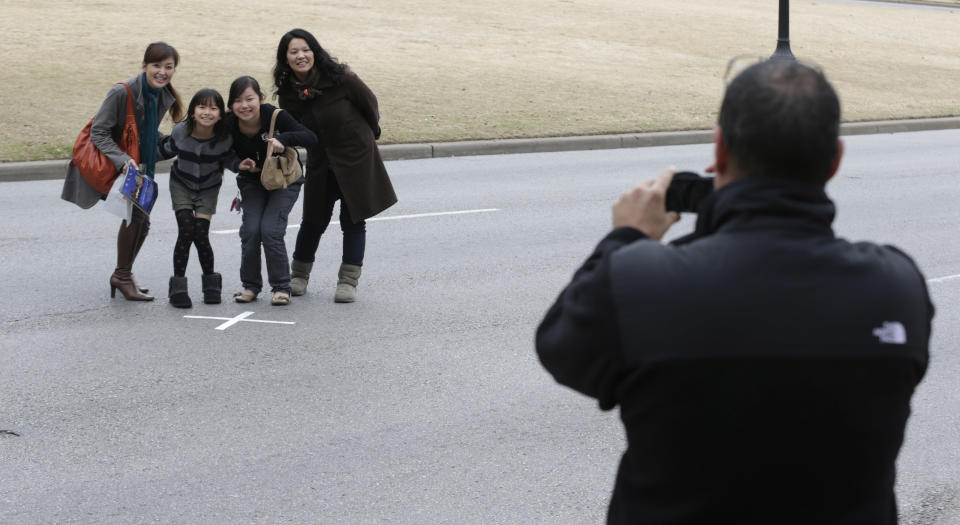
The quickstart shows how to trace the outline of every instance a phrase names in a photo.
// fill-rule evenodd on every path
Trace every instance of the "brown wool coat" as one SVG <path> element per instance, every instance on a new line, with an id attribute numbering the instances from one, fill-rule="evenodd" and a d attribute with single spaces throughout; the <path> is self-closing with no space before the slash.
<path id="1" fill-rule="evenodd" d="M 318 86 L 322 93 L 310 100 L 300 100 L 292 90 L 280 91 L 279 106 L 288 111 L 305 126 L 316 134 L 320 145 L 308 148 L 308 159 L 306 171 L 306 184 L 315 186 L 311 190 L 326 191 L 327 167 L 332 169 L 354 223 L 374 216 L 396 203 L 397 198 L 375 141 L 379 134 L 379 111 L 376 97 L 357 75 L 348 69 L 341 86 L 336 86 L 331 82 Z M 310 210 L 304 209 L 304 220 L 309 220 Z"/>

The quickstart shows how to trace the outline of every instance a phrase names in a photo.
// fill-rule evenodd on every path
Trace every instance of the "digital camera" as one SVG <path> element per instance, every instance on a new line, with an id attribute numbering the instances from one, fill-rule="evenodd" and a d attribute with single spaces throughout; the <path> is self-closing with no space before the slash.
<path id="1" fill-rule="evenodd" d="M 711 177 L 705 177 L 691 171 L 682 171 L 675 174 L 667 190 L 665 202 L 667 211 L 688 212 L 696 213 L 701 202 L 713 192 L 715 180 Z"/>

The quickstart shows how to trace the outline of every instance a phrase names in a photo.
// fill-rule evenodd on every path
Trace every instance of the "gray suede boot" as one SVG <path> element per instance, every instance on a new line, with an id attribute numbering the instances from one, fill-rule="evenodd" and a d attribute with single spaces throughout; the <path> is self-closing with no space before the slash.
<path id="1" fill-rule="evenodd" d="M 357 291 L 356 287 L 361 274 L 361 266 L 345 264 L 341 264 L 338 274 L 338 282 L 334 300 L 338 303 L 349 303 L 356 301 Z"/>
<path id="2" fill-rule="evenodd" d="M 293 296 L 300 296 L 305 294 L 311 270 L 312 270 L 313 263 L 309 263 L 303 262 L 293 259 L 291 263 L 291 280 L 290 284 L 291 288 L 291 292 Z"/>

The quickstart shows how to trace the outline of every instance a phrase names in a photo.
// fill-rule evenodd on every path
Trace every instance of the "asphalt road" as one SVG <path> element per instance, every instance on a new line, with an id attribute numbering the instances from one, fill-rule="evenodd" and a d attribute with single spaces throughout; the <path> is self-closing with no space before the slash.
<path id="1" fill-rule="evenodd" d="M 538 364 L 532 347 L 533 330 L 555 295 L 609 227 L 610 205 L 624 189 L 669 165 L 700 170 L 709 162 L 710 145 L 398 161 L 387 164 L 402 202 L 368 225 L 368 251 L 357 304 L 332 303 L 340 246 L 337 228 L 323 240 L 308 294 L 287 307 L 271 307 L 264 296 L 254 304 L 201 305 L 197 260 L 187 269 L 195 305 L 190 311 L 172 309 L 163 298 L 142 305 L 108 297 L 117 221 L 101 209 L 81 210 L 59 199 L 59 181 L 0 183 L 0 251 L 5 269 L 0 278 L 0 432 L 0 492 L 0 523 L 75 523 L 601 523 L 624 440 L 616 411 L 601 414 L 594 402 L 555 384 Z M 899 467 L 898 491 L 903 524 L 960 524 L 960 358 L 955 351 L 960 333 L 960 248 L 954 240 L 959 222 L 960 130 L 848 137 L 848 157 L 828 190 L 838 203 L 837 234 L 853 239 L 893 243 L 910 252 L 927 275 L 937 309 L 930 369 L 917 394 Z M 149 237 L 135 268 L 139 281 L 164 296 L 177 226 L 163 191 Z M 225 212 L 236 188 L 227 182 L 213 224 L 213 242 L 227 295 L 238 287 L 239 217 Z M 693 229 L 688 216 L 669 233 L 673 237 Z M 290 223 L 299 222 L 299 204 Z"/>

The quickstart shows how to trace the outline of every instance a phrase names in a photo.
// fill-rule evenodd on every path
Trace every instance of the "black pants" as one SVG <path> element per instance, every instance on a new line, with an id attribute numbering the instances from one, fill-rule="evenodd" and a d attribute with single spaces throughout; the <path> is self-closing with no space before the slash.
<path id="1" fill-rule="evenodd" d="M 318 248 L 320 239 L 330 223 L 335 202 L 340 199 L 340 225 L 343 235 L 343 246 L 342 263 L 361 266 L 363 262 L 365 247 L 365 220 L 353 223 L 350 217 L 349 210 L 332 170 L 328 170 L 325 177 L 307 177 L 304 189 L 303 217 L 296 241 L 293 259 L 310 264 L 315 260 L 315 254 Z"/>

